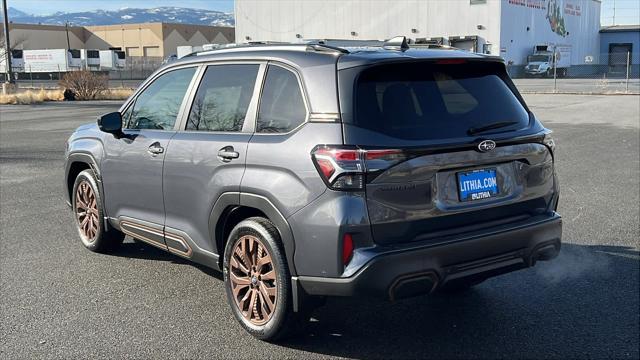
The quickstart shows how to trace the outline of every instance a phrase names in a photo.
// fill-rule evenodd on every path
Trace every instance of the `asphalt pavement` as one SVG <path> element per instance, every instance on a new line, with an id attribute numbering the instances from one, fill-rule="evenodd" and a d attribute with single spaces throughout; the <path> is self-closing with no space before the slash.
<path id="1" fill-rule="evenodd" d="M 255 340 L 239 327 L 227 306 L 220 274 L 189 262 L 128 238 L 122 249 L 111 255 L 94 254 L 83 248 L 74 227 L 72 216 L 62 199 L 63 155 L 65 141 L 72 129 L 118 107 L 118 102 L 53 103 L 29 106 L 0 106 L 0 359 L 35 358 L 319 358 L 330 357 L 379 358 L 639 358 L 640 186 L 640 96 L 526 95 L 526 99 L 533 111 L 554 133 L 557 144 L 557 166 L 561 184 L 560 213 L 565 217 L 562 254 L 552 262 L 540 262 L 536 267 L 491 279 L 464 295 L 438 295 L 410 299 L 392 303 L 358 299 L 329 299 L 326 305 L 315 312 L 306 332 L 281 344 L 269 344 Z"/>

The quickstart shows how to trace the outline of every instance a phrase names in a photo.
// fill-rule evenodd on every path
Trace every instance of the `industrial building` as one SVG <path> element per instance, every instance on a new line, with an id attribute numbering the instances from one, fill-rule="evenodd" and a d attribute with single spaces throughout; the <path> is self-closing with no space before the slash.
<path id="1" fill-rule="evenodd" d="M 94 49 L 98 50 L 117 49 L 125 51 L 127 58 L 144 57 L 164 58 L 176 53 L 177 46 L 186 45 L 201 45 L 205 43 L 215 43 L 224 44 L 234 42 L 234 28 L 226 27 L 165 23 L 152 23 L 94 26 L 85 27 L 11 23 L 9 26 L 12 49 L 32 50 L 41 49 Z M 4 30 L 0 29 L 0 35 Z"/>
<path id="2" fill-rule="evenodd" d="M 573 67 L 599 61 L 600 0 L 466 0 L 444 1 L 401 0 L 352 1 L 328 0 L 284 1 L 280 0 L 235 0 L 236 25 L 235 32 L 237 41 L 301 41 L 305 39 L 332 39 L 377 40 L 402 35 L 423 41 L 447 44 L 471 51 L 501 56 L 510 64 L 524 66 L 535 45 L 540 44 L 562 45 L 571 47 L 571 63 Z"/>
<path id="3" fill-rule="evenodd" d="M 640 60 L 640 25 L 616 25 L 604 27 L 600 30 L 600 52 L 603 54 L 608 54 L 607 64 L 613 68 L 618 68 L 620 73 L 626 67 L 627 61 L 632 65 L 630 68 L 632 76 L 638 76 Z"/>

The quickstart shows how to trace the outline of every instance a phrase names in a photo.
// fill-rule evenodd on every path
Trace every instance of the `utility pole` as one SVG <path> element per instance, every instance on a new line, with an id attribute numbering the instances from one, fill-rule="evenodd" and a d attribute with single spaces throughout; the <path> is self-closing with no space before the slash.
<path id="1" fill-rule="evenodd" d="M 67 20 L 65 23 L 66 36 L 67 44 L 67 50 L 70 50 L 70 45 L 69 34 L 68 25 L 69 27 L 69 23 Z"/>
<path id="2" fill-rule="evenodd" d="M 6 69 L 6 82 L 10 83 L 14 82 L 12 71 L 11 58 L 11 52 L 9 30 L 9 26 L 7 4 L 7 0 L 2 0 L 4 20 L 4 35 L 5 47 Z"/>

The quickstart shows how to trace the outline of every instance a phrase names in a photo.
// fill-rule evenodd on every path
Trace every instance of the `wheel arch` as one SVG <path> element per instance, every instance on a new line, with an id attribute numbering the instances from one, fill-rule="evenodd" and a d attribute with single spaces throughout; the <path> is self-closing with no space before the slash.
<path id="1" fill-rule="evenodd" d="M 284 250 L 287 262 L 291 275 L 297 275 L 293 261 L 295 248 L 293 234 L 287 220 L 271 201 L 262 196 L 248 193 L 223 193 L 213 206 L 209 221 L 209 229 L 214 241 L 214 245 L 219 256 L 218 262 L 219 268 L 223 268 L 222 263 L 224 260 L 224 248 L 229 234 L 235 225 L 247 218 L 257 216 L 264 217 L 273 223 L 279 234 Z"/>
<path id="2" fill-rule="evenodd" d="M 92 170 L 95 176 L 99 191 L 104 215 L 103 221 L 107 230 L 111 227 L 109 223 L 106 219 L 108 218 L 104 204 L 104 194 L 101 174 L 96 160 L 93 155 L 86 153 L 73 153 L 68 156 L 65 168 L 65 195 L 68 205 L 71 205 L 73 188 L 77 176 L 84 170 Z"/>

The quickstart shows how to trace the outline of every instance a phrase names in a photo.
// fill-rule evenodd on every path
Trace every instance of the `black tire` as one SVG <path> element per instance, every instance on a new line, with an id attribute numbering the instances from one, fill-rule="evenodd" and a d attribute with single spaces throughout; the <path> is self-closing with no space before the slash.
<path id="1" fill-rule="evenodd" d="M 100 192 L 92 170 L 84 170 L 76 177 L 72 191 L 71 200 L 75 222 L 81 241 L 86 248 L 94 252 L 109 252 L 118 248 L 121 244 L 125 236 L 122 232 L 112 228 L 106 231 L 104 221 L 104 211 Z M 91 204 L 95 203 L 95 208 L 91 206 L 92 210 L 89 211 L 81 206 L 87 201 L 83 200 L 83 190 L 89 187 L 89 192 L 92 196 Z M 90 211 L 91 215 L 92 231 L 89 232 L 84 229 L 82 213 L 85 213 L 85 218 Z"/>
<path id="2" fill-rule="evenodd" d="M 282 339 L 302 329 L 309 319 L 309 311 L 293 313 L 291 278 L 280 239 L 278 231 L 270 221 L 261 217 L 253 217 L 244 220 L 234 227 L 230 234 L 225 247 L 223 267 L 223 274 L 228 303 L 235 317 L 246 331 L 260 340 L 273 341 Z M 276 289 L 274 309 L 265 324 L 256 324 L 244 316 L 252 317 L 254 315 L 242 311 L 239 303 L 243 300 L 237 300 L 233 292 L 234 285 L 231 280 L 231 261 L 238 244 L 242 241 L 248 241 L 254 238 L 258 239 L 270 257 L 271 263 L 267 267 L 275 270 L 275 283 L 272 287 Z M 236 286 L 247 290 L 243 292 L 238 291 L 238 298 L 246 299 L 248 294 L 260 285 L 256 286 L 252 277 L 251 285 Z M 238 267 L 238 259 L 245 259 L 235 255 L 234 272 Z M 245 267 L 250 271 L 249 266 Z"/>

